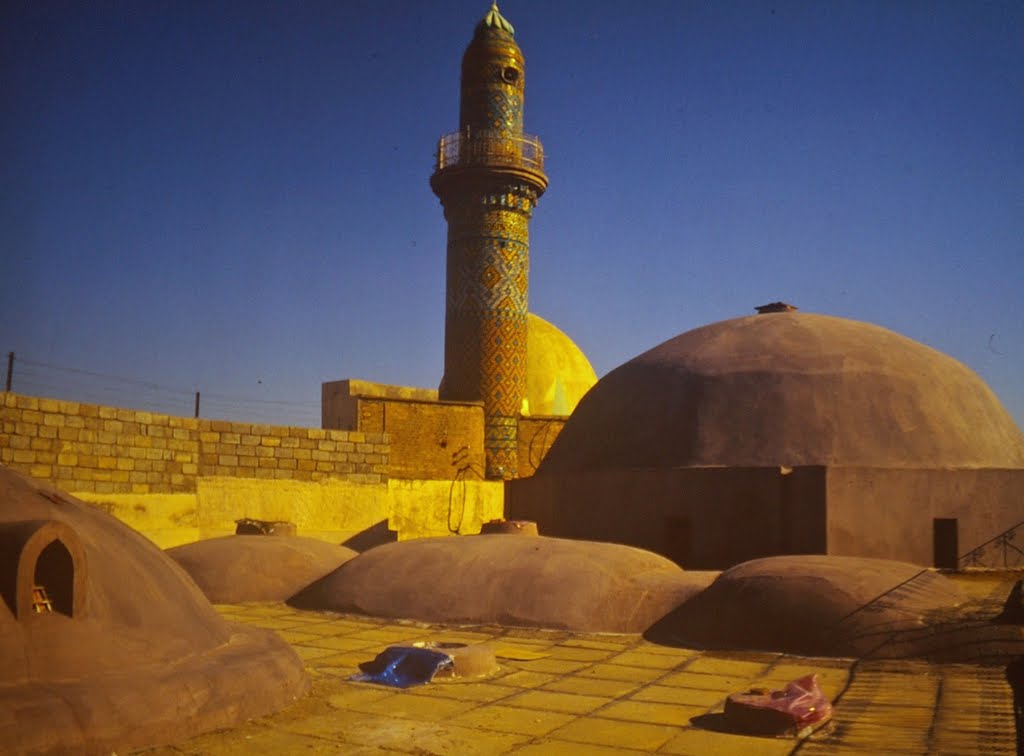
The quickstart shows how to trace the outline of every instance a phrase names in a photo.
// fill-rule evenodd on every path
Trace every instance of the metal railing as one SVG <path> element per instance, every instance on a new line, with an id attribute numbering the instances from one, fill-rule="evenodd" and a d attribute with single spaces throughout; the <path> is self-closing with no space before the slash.
<path id="1" fill-rule="evenodd" d="M 436 157 L 436 171 L 455 166 L 487 165 L 522 168 L 542 173 L 544 168 L 544 157 L 543 148 L 539 139 L 531 135 L 512 136 L 498 131 L 478 131 L 473 133 L 456 132 L 442 136 L 439 141 Z"/>
<path id="2" fill-rule="evenodd" d="M 961 556 L 958 560 L 958 567 L 979 566 L 996 567 L 1001 565 L 981 563 L 988 556 L 994 555 L 998 558 L 1001 551 L 1002 561 L 1002 567 L 1013 567 L 1020 566 L 1024 560 L 1024 551 L 1013 543 L 1017 529 L 1024 526 L 1024 522 L 1020 522 L 1003 532 Z"/>

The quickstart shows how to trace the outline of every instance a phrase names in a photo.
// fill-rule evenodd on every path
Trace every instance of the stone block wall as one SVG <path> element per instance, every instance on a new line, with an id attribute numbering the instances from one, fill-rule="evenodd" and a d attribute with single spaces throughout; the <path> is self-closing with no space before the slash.
<path id="1" fill-rule="evenodd" d="M 141 411 L 0 392 L 0 462 L 32 477 L 48 480 L 64 490 L 103 493 L 194 493 L 198 477 L 219 477 L 315 481 L 340 477 L 354 483 L 382 483 L 389 475 L 390 444 L 385 434 L 289 427 L 178 417 Z"/>

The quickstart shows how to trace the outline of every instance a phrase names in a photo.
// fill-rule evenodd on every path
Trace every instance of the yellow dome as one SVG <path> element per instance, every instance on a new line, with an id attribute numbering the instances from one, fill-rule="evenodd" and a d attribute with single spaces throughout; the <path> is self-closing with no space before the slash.
<path id="1" fill-rule="evenodd" d="M 568 336 L 551 324 L 530 312 L 528 318 L 527 361 L 527 395 L 522 414 L 566 416 L 570 415 L 582 397 L 597 381 L 597 377 L 587 358 Z"/>

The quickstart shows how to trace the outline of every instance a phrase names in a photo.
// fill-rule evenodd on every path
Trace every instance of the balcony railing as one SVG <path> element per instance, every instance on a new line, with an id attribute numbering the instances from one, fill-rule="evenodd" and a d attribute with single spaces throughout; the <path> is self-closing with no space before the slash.
<path id="1" fill-rule="evenodd" d="M 543 174 L 544 164 L 543 148 L 539 139 L 530 135 L 512 136 L 496 131 L 479 131 L 471 134 L 460 132 L 445 135 L 440 138 L 436 158 L 436 169 L 439 171 L 446 168 L 477 165 L 522 168 Z"/>

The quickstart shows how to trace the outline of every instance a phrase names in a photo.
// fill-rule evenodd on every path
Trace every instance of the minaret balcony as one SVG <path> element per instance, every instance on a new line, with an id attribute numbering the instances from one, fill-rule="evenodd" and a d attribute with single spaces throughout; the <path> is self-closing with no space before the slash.
<path id="1" fill-rule="evenodd" d="M 454 178 L 454 174 L 471 173 L 491 173 L 516 176 L 534 184 L 539 191 L 543 192 L 548 182 L 544 170 L 544 157 L 543 148 L 538 137 L 530 135 L 515 135 L 496 130 L 469 132 L 457 132 L 445 135 L 440 138 L 436 155 L 436 168 L 431 184 L 442 178 Z"/>

